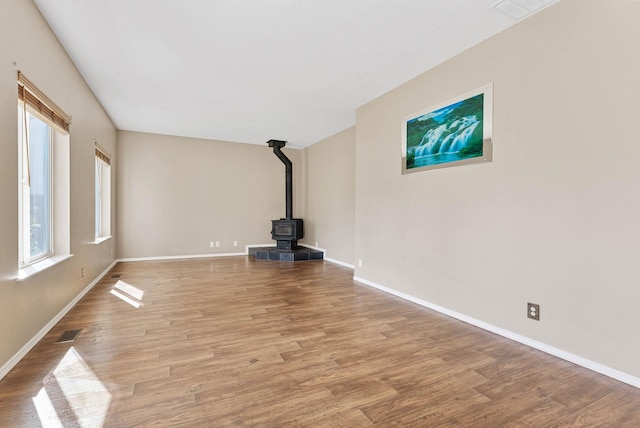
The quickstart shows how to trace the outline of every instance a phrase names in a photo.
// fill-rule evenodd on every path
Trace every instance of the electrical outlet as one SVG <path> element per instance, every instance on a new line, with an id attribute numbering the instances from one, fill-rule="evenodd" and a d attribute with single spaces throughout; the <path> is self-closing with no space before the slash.
<path id="1" fill-rule="evenodd" d="M 540 319 L 540 306 L 539 304 L 527 303 L 527 317 L 531 319 L 539 321 Z"/>
<path id="2" fill-rule="evenodd" d="M 238 241 L 233 241 L 233 246 L 236 247 L 238 246 Z"/>
<path id="3" fill-rule="evenodd" d="M 84 277 L 85 275 L 85 269 L 83 268 L 81 268 L 81 277 Z"/>
<path id="4" fill-rule="evenodd" d="M 363 263 L 362 259 L 358 259 L 358 267 L 362 267 Z"/>
<path id="5" fill-rule="evenodd" d="M 215 245 L 215 244 L 212 240 L 209 244 L 212 249 Z"/>
<path id="6" fill-rule="evenodd" d="M 215 247 L 220 247 L 220 241 L 215 241 Z"/>

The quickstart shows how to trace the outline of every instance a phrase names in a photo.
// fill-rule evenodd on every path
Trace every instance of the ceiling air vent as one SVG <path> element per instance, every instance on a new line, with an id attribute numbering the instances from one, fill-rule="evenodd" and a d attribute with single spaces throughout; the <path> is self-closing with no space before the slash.
<path id="1" fill-rule="evenodd" d="M 491 8 L 501 13 L 502 13 L 515 20 L 520 20 L 544 8 L 553 3 L 557 2 L 557 0 L 501 0 L 491 6 Z"/>

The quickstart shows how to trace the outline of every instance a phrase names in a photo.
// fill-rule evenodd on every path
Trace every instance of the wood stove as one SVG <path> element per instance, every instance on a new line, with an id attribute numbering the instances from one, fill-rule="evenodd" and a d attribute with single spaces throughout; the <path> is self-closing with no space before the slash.
<path id="1" fill-rule="evenodd" d="M 293 262 L 307 260 L 322 260 L 325 254 L 321 250 L 298 245 L 298 240 L 304 237 L 303 223 L 302 219 L 293 218 L 293 203 L 292 198 L 293 194 L 292 175 L 292 162 L 282 153 L 281 148 L 285 146 L 286 141 L 276 140 L 269 140 L 267 143 L 273 150 L 275 154 L 285 165 L 286 193 L 286 214 L 284 218 L 272 220 L 272 226 L 271 233 L 272 237 L 276 242 L 276 247 L 271 246 L 265 247 L 252 247 L 248 249 L 249 254 L 257 259 Z"/>
<path id="2" fill-rule="evenodd" d="M 272 220 L 272 231 L 271 229 L 272 239 L 276 240 L 276 245 L 278 249 L 292 250 L 297 248 L 297 240 L 303 238 L 304 235 L 303 230 L 303 219 L 288 219 L 282 218 L 278 220 Z"/>
<path id="3" fill-rule="evenodd" d="M 285 201 L 286 217 L 275 220 L 272 220 L 272 239 L 276 240 L 276 248 L 284 250 L 295 250 L 298 246 L 297 241 L 303 238 L 304 234 L 303 227 L 303 219 L 293 219 L 293 192 L 292 163 L 284 153 L 280 149 L 285 146 L 286 141 L 278 140 L 269 140 L 267 143 L 269 147 L 273 148 L 274 154 L 285 164 Z"/>

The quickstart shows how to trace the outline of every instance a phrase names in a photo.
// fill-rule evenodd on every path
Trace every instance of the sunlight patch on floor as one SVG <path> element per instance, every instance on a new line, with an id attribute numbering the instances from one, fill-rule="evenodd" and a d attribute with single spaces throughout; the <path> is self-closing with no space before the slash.
<path id="1" fill-rule="evenodd" d="M 75 349 L 71 347 L 54 370 L 43 379 L 44 386 L 33 399 L 42 426 L 48 428 L 68 426 L 91 427 L 102 426 L 107 415 L 111 399 L 111 394 Z"/>
<path id="2" fill-rule="evenodd" d="M 144 291 L 136 287 L 121 280 L 119 280 L 113 287 L 109 293 L 119 298 L 125 302 L 136 308 L 139 308 L 143 306 L 142 300 L 144 295 Z"/>

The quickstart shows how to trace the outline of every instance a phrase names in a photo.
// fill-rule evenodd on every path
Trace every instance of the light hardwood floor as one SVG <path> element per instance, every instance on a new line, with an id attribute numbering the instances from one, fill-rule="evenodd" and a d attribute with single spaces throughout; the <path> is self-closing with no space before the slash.
<path id="1" fill-rule="evenodd" d="M 78 426 L 223 427 L 516 427 L 640 427 L 640 390 L 352 281 L 352 270 L 324 261 L 290 263 L 254 260 L 247 257 L 120 263 L 0 382 L 0 427 Z M 75 343 L 54 344 L 63 330 L 83 329 Z"/>

